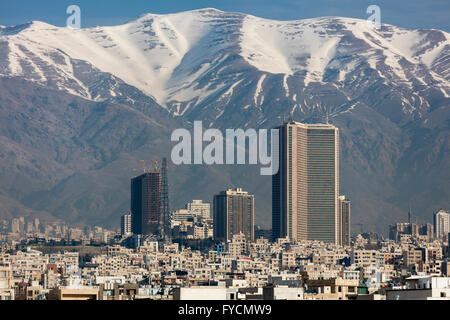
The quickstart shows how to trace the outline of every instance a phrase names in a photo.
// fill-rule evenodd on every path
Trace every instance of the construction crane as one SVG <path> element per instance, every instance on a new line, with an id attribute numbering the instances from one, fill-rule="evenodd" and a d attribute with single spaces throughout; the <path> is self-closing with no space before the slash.
<path id="1" fill-rule="evenodd" d="M 363 234 L 363 224 L 361 223 L 355 223 L 353 224 L 360 227 L 360 234 Z"/>
<path id="2" fill-rule="evenodd" d="M 166 157 L 160 160 L 156 158 L 152 160 L 137 160 L 142 164 L 144 173 L 151 173 L 151 166 L 153 166 L 153 173 L 160 173 L 161 175 L 160 196 L 161 194 L 161 208 L 159 226 L 159 232 L 160 237 L 166 241 L 170 240 L 170 215 L 169 194 L 167 170 L 169 166 L 169 162 Z"/>
<path id="3" fill-rule="evenodd" d="M 159 172 L 160 165 L 160 160 L 156 159 L 150 160 L 138 160 L 142 165 L 144 174 L 145 173 L 150 173 L 151 171 L 150 166 L 148 165 L 149 163 L 153 164 L 153 172 Z"/>

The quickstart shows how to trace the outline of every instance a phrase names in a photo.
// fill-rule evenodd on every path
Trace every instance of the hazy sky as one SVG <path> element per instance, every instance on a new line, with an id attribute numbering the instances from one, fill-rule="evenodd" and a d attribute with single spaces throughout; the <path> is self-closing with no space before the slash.
<path id="1" fill-rule="evenodd" d="M 366 9 L 369 5 L 374 4 L 380 6 L 382 15 L 382 22 L 412 29 L 423 28 L 431 28 L 440 29 L 450 32 L 450 0 L 384 0 L 380 1 L 370 0 L 161 0 L 30 0 L 0 0 L 0 25 L 14 25 L 34 20 L 38 20 L 61 26 L 65 24 L 67 18 L 66 9 L 70 4 L 76 4 L 80 6 L 82 11 L 82 27 L 88 27 L 100 25 L 113 25 L 120 24 L 133 19 L 144 13 L 168 13 L 209 7 L 213 7 L 224 11 L 243 12 L 266 18 L 285 20 L 290 20 L 324 16 L 339 16 L 361 18 L 367 18 Z"/>

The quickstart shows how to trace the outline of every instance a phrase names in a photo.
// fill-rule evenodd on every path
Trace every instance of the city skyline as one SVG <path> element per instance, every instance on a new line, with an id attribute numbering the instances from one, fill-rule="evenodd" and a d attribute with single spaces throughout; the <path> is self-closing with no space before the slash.
<path id="1" fill-rule="evenodd" d="M 91 301 L 134 301 L 153 310 L 160 308 L 169 316 L 205 318 L 248 316 L 274 317 L 292 303 L 293 307 L 315 300 L 450 300 L 450 152 L 450 29 L 449 0 L 413 1 L 327 0 L 308 1 L 226 0 L 221 2 L 169 0 L 165 2 L 108 0 L 21 0 L 0 3 L 0 304 L 6 301 Z M 276 300 L 290 300 L 279 307 Z M 222 301 L 213 307 L 210 301 Z"/>

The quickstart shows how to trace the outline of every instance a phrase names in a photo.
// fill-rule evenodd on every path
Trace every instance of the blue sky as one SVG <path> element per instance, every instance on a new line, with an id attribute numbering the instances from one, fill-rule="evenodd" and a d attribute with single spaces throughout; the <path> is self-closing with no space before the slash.
<path id="1" fill-rule="evenodd" d="M 374 4 L 380 6 L 382 15 L 382 22 L 413 29 L 422 28 L 431 28 L 440 29 L 450 32 L 450 0 L 384 0 L 380 1 L 372 0 L 162 0 L 22 0 L 0 0 L 0 25 L 14 25 L 34 20 L 38 20 L 60 26 L 64 25 L 67 18 L 65 11 L 68 5 L 75 4 L 80 5 L 82 12 L 82 27 L 88 27 L 100 25 L 114 25 L 124 23 L 135 18 L 144 13 L 170 13 L 208 7 L 213 7 L 224 11 L 243 12 L 266 18 L 285 20 L 290 20 L 324 16 L 339 16 L 361 18 L 367 18 L 366 9 L 369 5 Z"/>

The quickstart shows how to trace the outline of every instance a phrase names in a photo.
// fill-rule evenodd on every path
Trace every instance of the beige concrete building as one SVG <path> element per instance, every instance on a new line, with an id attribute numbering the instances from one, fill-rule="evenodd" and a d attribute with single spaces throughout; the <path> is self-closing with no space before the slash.
<path id="1" fill-rule="evenodd" d="M 51 290 L 49 294 L 49 300 L 100 300 L 99 291 L 99 287 L 94 287 L 88 286 L 90 287 L 78 288 L 67 288 L 63 287 Z"/>
<path id="2" fill-rule="evenodd" d="M 359 281 L 357 280 L 330 279 L 329 279 L 327 280 L 307 280 L 307 292 L 305 295 L 305 299 L 328 300 L 347 300 L 349 295 L 356 295 L 358 287 Z"/>
<path id="3" fill-rule="evenodd" d="M 305 124 L 297 122 L 289 122 L 280 126 L 279 151 L 279 172 L 273 176 L 272 185 L 272 209 L 273 215 L 272 226 L 274 239 L 288 237 L 295 240 L 316 240 L 328 243 L 339 243 L 339 228 L 338 224 L 339 208 L 339 129 L 332 125 L 326 124 Z"/>
<path id="4" fill-rule="evenodd" d="M 225 242 L 232 239 L 233 235 L 241 233 L 250 241 L 254 241 L 254 196 L 245 191 L 240 188 L 233 190 L 229 189 L 214 196 L 214 239 L 216 240 Z"/>
<path id="5" fill-rule="evenodd" d="M 186 209 L 188 210 L 195 215 L 202 218 L 203 219 L 211 219 L 211 207 L 210 203 L 205 203 L 201 200 L 193 200 L 193 201 L 189 203 L 186 205 Z"/>
<path id="6" fill-rule="evenodd" d="M 13 283 L 12 271 L 11 266 L 4 265 L 0 265 L 0 300 L 13 300 L 15 299 L 14 290 L 12 287 Z"/>
<path id="7" fill-rule="evenodd" d="M 445 211 L 441 209 L 442 210 L 440 210 L 434 214 L 434 227 L 435 237 L 438 238 L 442 238 L 447 237 L 450 232 L 450 213 Z"/>

